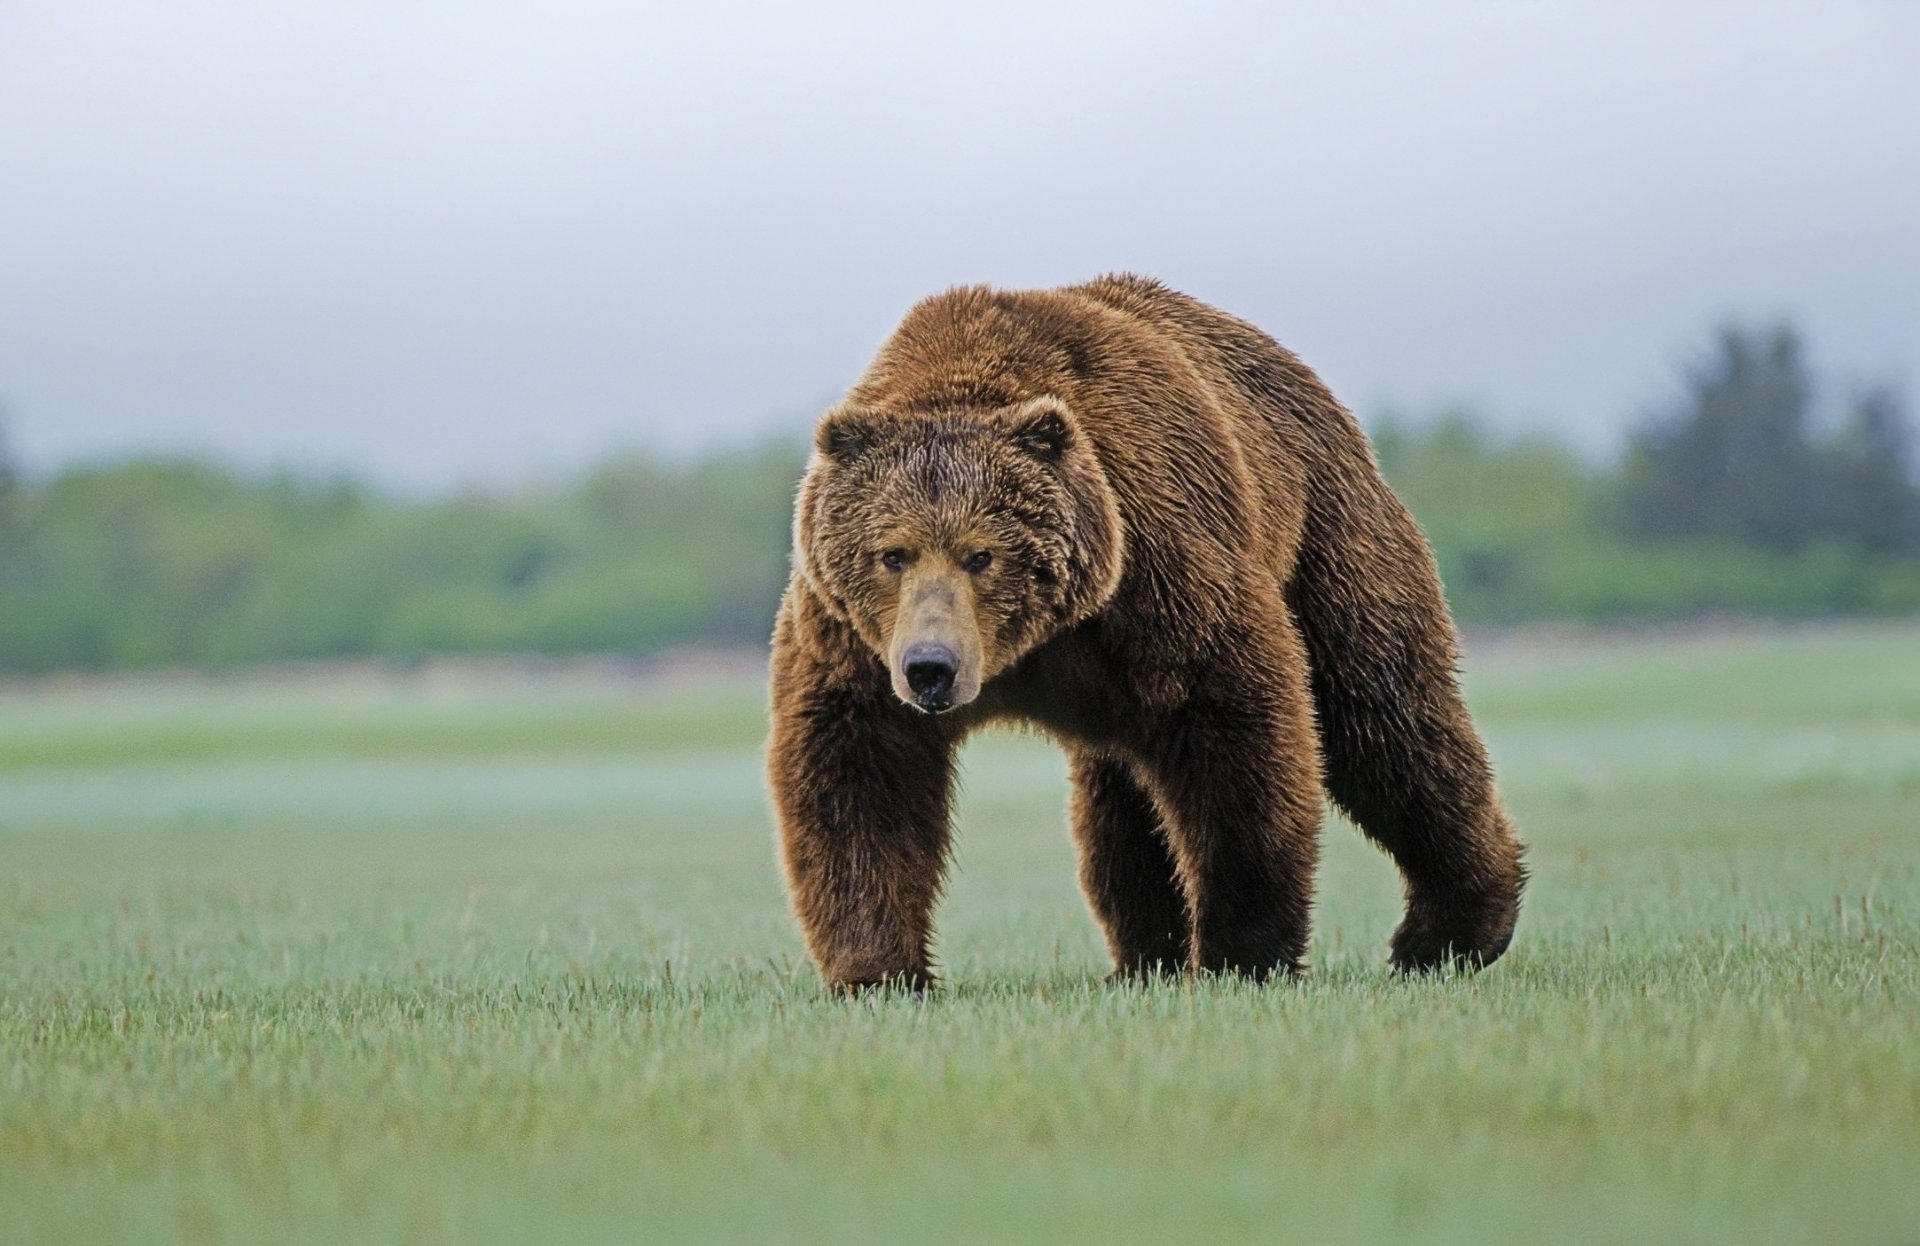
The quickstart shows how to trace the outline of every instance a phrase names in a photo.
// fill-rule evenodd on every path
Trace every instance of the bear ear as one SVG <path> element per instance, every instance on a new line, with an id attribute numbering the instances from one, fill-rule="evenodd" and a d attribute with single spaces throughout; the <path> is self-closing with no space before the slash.
<path id="1" fill-rule="evenodd" d="M 1011 428 L 1011 438 L 1021 449 L 1045 462 L 1057 462 L 1071 445 L 1073 432 L 1065 411 L 1055 401 L 1044 399 L 1027 405 L 1015 418 Z"/>
<path id="2" fill-rule="evenodd" d="M 845 462 L 857 457 L 879 441 L 881 434 L 880 420 L 871 413 L 854 409 L 841 408 L 830 413 L 819 423 L 814 444 L 823 456 L 836 462 Z"/>

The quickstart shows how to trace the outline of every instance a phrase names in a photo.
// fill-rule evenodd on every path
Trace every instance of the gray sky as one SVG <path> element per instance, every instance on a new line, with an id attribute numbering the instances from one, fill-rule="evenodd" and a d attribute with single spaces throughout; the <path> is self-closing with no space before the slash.
<path id="1" fill-rule="evenodd" d="M 1664 394 L 1717 318 L 1794 315 L 1838 386 L 1873 376 L 1920 382 L 1920 7 L 1909 3 L 1196 5 L 973 3 L 961 6 L 490 4 L 0 2 L 0 388 L 17 450 L 35 467 L 147 449 L 209 452 L 246 463 L 355 468 L 409 488 L 564 471 L 618 446 L 682 453 L 783 432 L 798 437 L 916 297 L 953 283 L 1059 284 L 1118 268 L 1148 272 L 1254 320 L 1296 349 L 1362 412 L 1473 403 L 1503 427 L 1547 430 L 1598 449 Z"/>

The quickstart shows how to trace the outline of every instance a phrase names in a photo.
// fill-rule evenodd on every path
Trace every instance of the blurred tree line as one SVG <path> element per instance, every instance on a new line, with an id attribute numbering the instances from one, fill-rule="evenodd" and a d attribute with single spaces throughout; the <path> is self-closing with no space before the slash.
<path id="1" fill-rule="evenodd" d="M 674 468 L 637 460 L 615 460 L 566 489 L 407 502 L 346 481 L 249 477 L 195 461 L 141 462 L 69 470 L 45 481 L 21 477 L 0 443 L 0 670 L 106 669 L 176 663 L 216 666 L 273 660 L 489 652 L 642 654 L 678 644 L 763 644 L 785 576 L 791 501 L 804 456 L 796 447 L 766 447 Z M 1724 330 L 1675 403 L 1635 433 L 1620 464 L 1596 467 L 1551 440 L 1492 438 L 1464 414 L 1417 426 L 1388 418 L 1373 429 L 1382 467 L 1431 535 L 1458 616 L 1470 626 L 1556 619 L 1590 622 L 1663 621 L 1711 613 L 1785 617 L 1920 611 L 1920 505 L 1908 425 L 1898 394 L 1886 386 L 1859 393 L 1838 420 L 1817 420 L 1813 384 L 1798 335 L 1784 329 Z"/>
<path id="2" fill-rule="evenodd" d="M 473 493 L 437 501 L 398 501 L 351 482 L 249 478 L 199 462 L 139 462 L 71 471 L 0 492 L 0 670 L 30 671 L 369 656 L 400 659 L 488 651 L 643 653 L 680 643 L 763 644 L 785 575 L 791 498 L 799 461 L 792 452 L 767 450 L 672 469 L 639 461 L 614 461 L 568 489 L 503 496 Z"/>
<path id="3" fill-rule="evenodd" d="M 1723 329 L 1712 352 L 1688 373 L 1680 400 L 1635 431 L 1618 466 L 1591 467 L 1549 440 L 1490 440 L 1468 417 L 1456 415 L 1417 431 L 1390 421 L 1374 431 L 1383 469 L 1431 535 L 1457 614 L 1469 624 L 1564 619 L 1592 622 L 1658 621 L 1717 614 L 1783 617 L 1920 611 L 1920 488 L 1916 488 L 1910 431 L 1898 393 L 1888 385 L 1865 390 L 1830 427 L 1816 419 L 1815 390 L 1799 336 L 1786 326 L 1761 330 Z"/>

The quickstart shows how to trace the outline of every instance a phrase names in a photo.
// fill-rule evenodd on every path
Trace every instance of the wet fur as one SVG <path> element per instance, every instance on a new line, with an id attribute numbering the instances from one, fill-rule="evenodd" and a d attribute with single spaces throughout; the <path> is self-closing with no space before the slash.
<path id="1" fill-rule="evenodd" d="M 1494 793 L 1488 759 L 1457 693 L 1457 642 L 1425 538 L 1381 478 L 1359 425 L 1303 363 L 1252 326 L 1146 279 L 1120 276 L 1055 291 L 952 290 L 916 305 L 840 406 L 823 418 L 795 512 L 795 569 L 774 630 L 770 774 L 790 895 L 809 949 L 826 980 L 838 988 L 929 983 L 931 920 L 947 858 L 953 750 L 970 730 L 1008 718 L 1041 727 L 1069 749 L 1082 882 L 1120 973 L 1227 971 L 1260 977 L 1299 970 L 1307 949 L 1323 790 L 1394 858 L 1406 882 L 1407 911 L 1390 951 L 1401 969 L 1491 963 L 1510 943 L 1524 880 L 1520 846 Z M 879 551 L 911 543 L 933 576 L 976 543 L 1000 551 L 990 571 L 963 585 L 978 636 L 979 696 L 938 717 L 907 706 L 895 692 L 900 586 L 876 565 Z"/>

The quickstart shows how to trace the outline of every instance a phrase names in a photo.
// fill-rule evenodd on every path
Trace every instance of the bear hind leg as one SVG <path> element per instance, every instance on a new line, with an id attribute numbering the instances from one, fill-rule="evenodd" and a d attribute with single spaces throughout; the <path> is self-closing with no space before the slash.
<path id="1" fill-rule="evenodd" d="M 1525 880 L 1521 847 L 1495 794 L 1490 763 L 1463 703 L 1456 681 L 1457 640 L 1426 542 L 1398 502 L 1387 495 L 1373 512 L 1388 519 L 1339 531 L 1339 513 L 1325 516 L 1334 530 L 1309 535 L 1288 594 L 1306 638 L 1327 789 L 1334 802 L 1394 859 L 1406 882 L 1407 914 L 1391 940 L 1391 961 L 1403 971 L 1484 966 L 1498 958 L 1511 942 Z"/>

